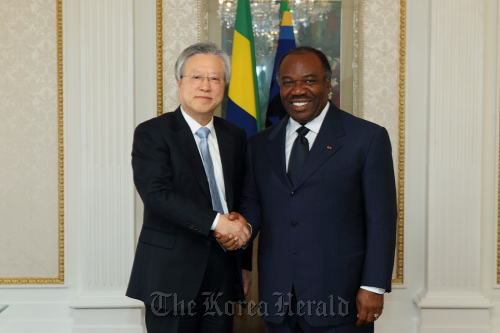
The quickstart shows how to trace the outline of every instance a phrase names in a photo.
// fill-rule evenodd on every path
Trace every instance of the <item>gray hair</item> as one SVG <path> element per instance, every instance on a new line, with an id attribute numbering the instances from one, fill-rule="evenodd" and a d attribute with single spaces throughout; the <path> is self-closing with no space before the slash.
<path id="1" fill-rule="evenodd" d="M 226 86 L 229 83 L 231 71 L 230 59 L 226 52 L 220 50 L 216 44 L 212 42 L 201 42 L 192 45 L 186 48 L 179 56 L 175 64 L 175 77 L 177 81 L 180 81 L 181 77 L 186 65 L 187 60 L 191 57 L 198 54 L 211 54 L 215 55 L 219 57 L 223 63 L 224 69 L 224 78 Z"/>

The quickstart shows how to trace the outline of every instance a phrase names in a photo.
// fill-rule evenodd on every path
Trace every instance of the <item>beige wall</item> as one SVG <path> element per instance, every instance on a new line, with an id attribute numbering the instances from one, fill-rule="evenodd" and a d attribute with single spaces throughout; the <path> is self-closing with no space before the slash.
<path id="1" fill-rule="evenodd" d="M 58 110 L 57 49 L 56 1 L 31 0 L 23 2 L 8 0 L 0 2 L 0 73 L 0 109 L 2 116 L 0 123 L 0 224 L 0 282 L 8 282 L 19 283 L 23 277 L 37 277 L 56 281 L 59 277 L 59 201 L 58 184 L 59 156 L 58 135 L 59 131 Z"/>

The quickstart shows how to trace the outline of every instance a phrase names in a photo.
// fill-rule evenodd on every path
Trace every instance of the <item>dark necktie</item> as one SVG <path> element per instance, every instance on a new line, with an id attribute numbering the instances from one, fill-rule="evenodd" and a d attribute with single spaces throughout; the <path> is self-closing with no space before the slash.
<path id="1" fill-rule="evenodd" d="M 301 168 L 305 161 L 309 152 L 309 144 L 307 139 L 305 136 L 309 131 L 308 127 L 302 126 L 296 131 L 298 135 L 293 144 L 289 160 L 288 169 L 288 176 L 293 185 L 298 176 Z"/>
<path id="2" fill-rule="evenodd" d="M 213 164 L 210 153 L 207 138 L 210 132 L 209 128 L 202 127 L 195 133 L 200 139 L 200 143 L 199 145 L 203 163 L 208 181 L 211 195 L 213 209 L 219 213 L 224 214 L 219 192 L 217 186 L 214 170 Z"/>

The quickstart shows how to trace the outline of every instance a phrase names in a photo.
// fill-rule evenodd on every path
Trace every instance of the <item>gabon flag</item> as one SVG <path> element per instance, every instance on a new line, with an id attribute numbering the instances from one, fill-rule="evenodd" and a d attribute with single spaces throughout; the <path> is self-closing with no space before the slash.
<path id="1" fill-rule="evenodd" d="M 269 98 L 266 116 L 266 127 L 268 127 L 282 119 L 287 114 L 282 104 L 280 96 L 280 88 L 276 78 L 279 62 L 282 56 L 291 49 L 295 48 L 296 44 L 293 29 L 293 23 L 291 13 L 287 1 L 281 1 L 281 8 L 280 12 L 281 18 L 280 31 L 271 81 Z"/>
<path id="2" fill-rule="evenodd" d="M 250 6 L 249 0 L 238 0 L 237 4 L 231 63 L 232 71 L 228 94 L 228 101 L 226 115 L 227 120 L 245 129 L 248 137 L 261 129 L 259 104 L 258 85 L 256 71 L 255 51 Z"/>

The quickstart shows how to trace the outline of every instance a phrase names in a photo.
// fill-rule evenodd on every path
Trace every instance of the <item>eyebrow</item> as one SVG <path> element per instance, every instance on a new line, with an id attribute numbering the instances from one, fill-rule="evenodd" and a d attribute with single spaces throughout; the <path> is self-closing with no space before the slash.
<path id="1" fill-rule="evenodd" d="M 192 74 L 202 74 L 205 72 L 201 70 L 195 70 L 190 73 Z M 223 75 L 219 73 L 220 72 L 214 71 L 209 71 L 208 74 L 210 74 Z"/>
<path id="2" fill-rule="evenodd" d="M 319 76 L 315 74 L 306 74 L 308 75 L 303 75 L 302 78 L 308 78 L 312 77 L 316 78 Z M 290 79 L 293 77 L 289 76 L 282 76 L 281 79 Z"/>

